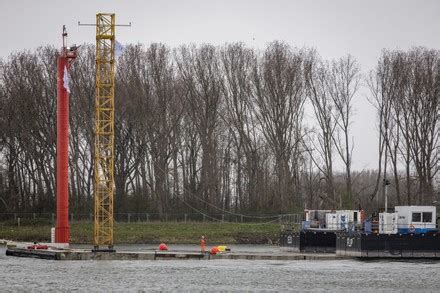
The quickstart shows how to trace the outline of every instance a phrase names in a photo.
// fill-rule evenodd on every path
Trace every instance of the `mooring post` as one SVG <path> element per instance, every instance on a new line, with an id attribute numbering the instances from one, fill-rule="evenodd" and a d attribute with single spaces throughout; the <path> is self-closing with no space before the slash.
<path id="1" fill-rule="evenodd" d="M 184 217 L 184 221 L 186 224 L 187 220 L 187 214 L 185 212 Z"/>
<path id="2" fill-rule="evenodd" d="M 20 218 L 18 218 L 17 221 L 18 226 L 20 226 Z"/>
<path id="3" fill-rule="evenodd" d="M 149 222 L 149 214 L 147 212 L 146 217 L 146 221 Z"/>

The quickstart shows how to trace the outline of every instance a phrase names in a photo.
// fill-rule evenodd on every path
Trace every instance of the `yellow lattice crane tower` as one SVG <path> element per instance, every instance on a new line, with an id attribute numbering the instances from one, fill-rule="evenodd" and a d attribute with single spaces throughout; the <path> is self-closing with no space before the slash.
<path id="1" fill-rule="evenodd" d="M 115 25 L 115 14 L 105 13 L 98 13 L 96 16 L 96 24 L 77 24 L 96 26 L 96 86 L 95 109 L 95 123 L 94 127 L 95 131 L 94 154 L 94 250 L 109 251 L 113 251 L 113 204 L 115 188 L 114 179 L 114 163 L 115 159 L 114 148 L 114 118 L 115 114 L 114 103 L 115 81 L 115 26 L 131 26 L 131 22 L 129 25 Z M 109 249 L 100 249 L 100 246 L 107 246 Z"/>
<path id="2" fill-rule="evenodd" d="M 114 182 L 114 92 L 115 62 L 115 14 L 107 14 L 101 13 L 96 15 L 96 87 L 95 110 L 95 132 L 94 155 L 94 245 L 96 250 L 102 245 L 108 246 L 109 249 L 113 249 L 113 202 L 115 185 Z"/>

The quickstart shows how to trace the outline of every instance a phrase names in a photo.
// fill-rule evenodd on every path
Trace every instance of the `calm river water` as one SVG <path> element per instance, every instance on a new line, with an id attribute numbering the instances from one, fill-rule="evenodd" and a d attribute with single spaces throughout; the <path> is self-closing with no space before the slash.
<path id="1" fill-rule="evenodd" d="M 0 292 L 31 291 L 57 292 L 62 291 L 119 291 L 123 292 L 132 291 L 263 291 L 380 291 L 386 292 L 393 291 L 425 291 L 440 292 L 440 262 L 415 261 L 411 262 L 385 261 L 371 261 L 365 262 L 350 260 L 328 261 L 252 261 L 230 260 L 174 260 L 152 261 L 53 261 L 25 258 L 5 257 L 5 247 L 0 247 Z M 277 251 L 278 247 L 264 246 L 231 246 L 232 250 L 253 251 Z M 116 247 L 116 249 L 137 250 L 146 246 Z M 172 246 L 173 250 L 190 248 L 183 246 Z"/>

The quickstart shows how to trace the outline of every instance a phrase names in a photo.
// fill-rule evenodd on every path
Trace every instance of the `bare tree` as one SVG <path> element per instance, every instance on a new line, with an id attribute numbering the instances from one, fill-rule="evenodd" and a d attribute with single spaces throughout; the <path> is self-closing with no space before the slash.
<path id="1" fill-rule="evenodd" d="M 345 166 L 346 178 L 346 196 L 349 206 L 353 209 L 352 187 L 351 166 L 352 162 L 353 142 L 350 142 L 350 125 L 352 122 L 353 108 L 353 99 L 359 88 L 361 76 L 359 66 L 352 56 L 348 55 L 347 56 L 332 62 L 330 78 L 329 79 L 329 92 L 334 104 L 337 117 L 335 117 L 338 131 L 335 134 L 333 138 L 335 144 L 334 145 Z"/>
<path id="2" fill-rule="evenodd" d="M 260 169 L 259 166 L 260 155 L 259 150 L 259 144 L 260 136 L 257 130 L 257 124 L 251 103 L 252 103 L 252 91 L 251 86 L 252 70 L 256 61 L 256 57 L 253 51 L 245 47 L 240 43 L 229 45 L 222 49 L 221 55 L 222 73 L 224 77 L 223 86 L 223 92 L 225 99 L 225 114 L 222 116 L 231 131 L 235 147 L 235 156 L 237 164 L 236 181 L 237 201 L 240 205 L 241 210 L 247 208 L 253 210 L 264 208 L 261 191 L 259 187 L 261 176 L 259 176 Z"/>
<path id="3" fill-rule="evenodd" d="M 275 164 L 275 172 L 277 180 L 274 190 L 276 197 L 274 203 L 278 209 L 284 211 L 295 206 L 298 207 L 300 198 L 298 192 L 300 147 L 303 133 L 302 124 L 303 108 L 305 97 L 303 68 L 305 56 L 304 52 L 292 49 L 286 44 L 279 42 L 274 42 L 268 46 L 260 62 L 254 71 L 253 88 L 255 98 L 256 116 L 261 125 L 261 129 L 273 153 Z"/>
<path id="4" fill-rule="evenodd" d="M 334 138 L 336 134 L 336 128 L 339 115 L 336 111 L 333 99 L 331 98 L 329 86 L 330 72 L 329 66 L 319 58 L 315 52 L 312 52 L 306 64 L 305 71 L 307 86 L 307 92 L 312 105 L 318 128 L 319 129 L 313 132 L 316 135 L 316 139 L 310 139 L 311 146 L 309 148 L 310 158 L 325 180 L 326 184 L 326 201 L 329 201 L 332 208 L 335 209 L 342 206 L 342 197 L 336 198 L 336 192 L 335 188 L 333 167 L 334 155 Z"/>
<path id="5" fill-rule="evenodd" d="M 219 113 L 222 101 L 221 80 L 219 66 L 219 60 L 216 48 L 210 45 L 203 45 L 199 48 L 194 46 L 188 47 L 181 47 L 177 53 L 177 64 L 179 76 L 183 83 L 187 94 L 187 112 L 198 133 L 202 149 L 200 187 L 200 193 L 204 200 L 216 205 L 220 205 L 218 162 L 217 145 L 218 147 L 218 132 L 220 120 Z"/>
<path id="6" fill-rule="evenodd" d="M 76 200 L 74 206 L 77 211 L 87 212 L 91 210 L 91 204 L 93 193 L 93 181 L 94 141 L 94 125 L 93 121 L 95 108 L 94 109 L 95 93 L 95 50 L 94 46 L 88 45 L 83 45 L 75 61 L 70 70 L 71 76 L 71 88 L 72 92 L 70 98 L 70 121 L 69 152 L 70 158 L 69 167 L 71 192 L 70 193 Z"/>

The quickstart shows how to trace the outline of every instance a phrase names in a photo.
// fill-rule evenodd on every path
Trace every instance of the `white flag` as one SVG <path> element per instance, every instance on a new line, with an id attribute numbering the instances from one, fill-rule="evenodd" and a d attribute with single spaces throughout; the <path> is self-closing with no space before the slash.
<path id="1" fill-rule="evenodd" d="M 65 65 L 64 69 L 63 80 L 63 85 L 66 91 L 70 94 L 69 79 L 68 70 L 67 72 L 67 68 Z"/>
<path id="2" fill-rule="evenodd" d="M 118 58 L 121 56 L 124 50 L 124 46 L 116 40 L 115 41 L 115 57 Z"/>

